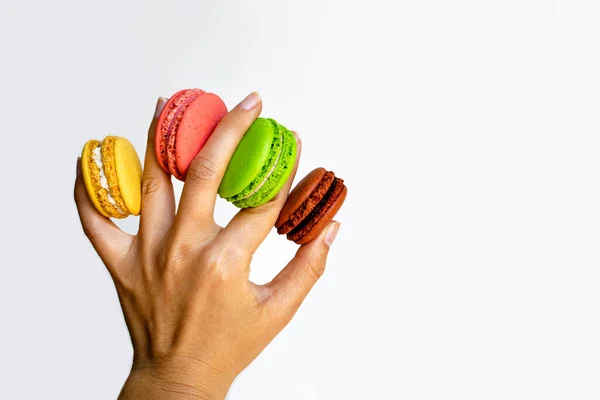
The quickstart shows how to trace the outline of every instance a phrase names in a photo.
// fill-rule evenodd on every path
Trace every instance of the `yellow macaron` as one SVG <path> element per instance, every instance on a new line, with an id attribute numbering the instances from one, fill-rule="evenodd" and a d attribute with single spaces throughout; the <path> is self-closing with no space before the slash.
<path id="1" fill-rule="evenodd" d="M 81 166 L 84 183 L 91 201 L 99 212 L 106 217 L 119 218 L 125 218 L 130 215 L 139 215 L 141 206 L 142 167 L 139 157 L 132 144 L 125 138 L 113 136 L 107 136 L 103 141 L 91 140 L 86 143 L 83 149 L 81 159 Z"/>

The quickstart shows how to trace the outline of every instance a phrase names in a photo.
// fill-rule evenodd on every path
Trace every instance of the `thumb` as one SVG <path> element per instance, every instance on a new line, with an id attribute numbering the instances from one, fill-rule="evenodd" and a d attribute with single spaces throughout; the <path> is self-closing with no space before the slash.
<path id="1" fill-rule="evenodd" d="M 121 265 L 121 261 L 125 256 L 133 241 L 133 237 L 119 229 L 110 219 L 103 216 L 97 211 L 88 196 L 83 180 L 81 172 L 81 159 L 77 160 L 77 175 L 74 190 L 74 197 L 84 233 L 87 237 L 113 277 L 117 275 Z"/>
<path id="2" fill-rule="evenodd" d="M 330 248 L 341 226 L 339 222 L 332 221 L 319 236 L 307 244 L 301 246 L 295 256 L 285 268 L 269 283 L 265 285 L 272 294 L 266 305 L 271 308 L 274 314 L 283 315 L 288 322 L 296 312 L 314 285 L 323 274 L 325 270 L 327 258 Z"/>

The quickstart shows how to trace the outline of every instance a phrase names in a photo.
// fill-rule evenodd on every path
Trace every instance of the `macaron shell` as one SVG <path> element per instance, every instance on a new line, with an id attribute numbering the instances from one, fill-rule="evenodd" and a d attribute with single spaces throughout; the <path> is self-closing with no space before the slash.
<path id="1" fill-rule="evenodd" d="M 162 169 L 169 174 L 168 163 L 167 158 L 168 156 L 166 151 L 162 155 L 160 149 L 162 148 L 166 148 L 166 140 L 163 135 L 162 128 L 164 121 L 172 110 L 176 101 L 187 92 L 191 89 L 185 89 L 179 91 L 169 98 L 166 104 L 164 105 L 160 115 L 157 122 L 155 136 L 155 151 L 157 160 Z"/>
<path id="2" fill-rule="evenodd" d="M 300 245 L 306 244 L 313 240 L 314 238 L 318 237 L 321 233 L 333 219 L 343 204 L 346 198 L 347 194 L 347 188 L 348 187 L 344 186 L 343 190 L 335 201 L 317 223 L 309 232 L 299 239 L 294 242 Z"/>
<path id="3" fill-rule="evenodd" d="M 238 202 L 242 203 L 247 202 L 261 189 L 267 184 L 271 175 L 275 172 L 278 162 L 283 154 L 284 141 L 283 132 L 279 130 L 276 124 L 272 121 L 270 121 L 272 126 L 271 146 L 267 158 L 259 172 L 255 176 L 249 185 L 236 195 L 226 199 L 239 207 Z"/>
<path id="4" fill-rule="evenodd" d="M 285 224 L 289 219 L 319 185 L 319 184 L 327 172 L 325 168 L 317 168 L 304 177 L 290 193 L 283 207 L 275 224 L 275 227 L 278 228 Z"/>
<path id="5" fill-rule="evenodd" d="M 226 105 L 220 97 L 211 93 L 204 93 L 190 103 L 184 113 L 178 127 L 176 134 L 176 143 L 175 152 L 177 167 L 182 176 L 185 177 L 190 164 L 209 138 L 222 118 L 226 115 L 228 111 Z"/>
<path id="6" fill-rule="evenodd" d="M 90 140 L 83 147 L 81 158 L 81 170 L 85 188 L 92 203 L 98 212 L 108 218 L 110 217 L 103 209 L 98 198 L 97 193 L 99 184 L 94 183 L 90 169 L 90 164 L 92 157 L 92 148 L 94 148 L 101 142 L 94 140 Z"/>
<path id="7" fill-rule="evenodd" d="M 297 158 L 297 144 L 295 136 L 286 128 L 272 120 L 272 123 L 276 124 L 278 130 L 283 137 L 283 143 L 281 151 L 281 155 L 276 165 L 275 169 L 268 178 L 265 184 L 253 195 L 249 198 L 233 204 L 240 208 L 251 208 L 258 207 L 265 204 L 275 197 L 285 184 L 290 176 Z"/>
<path id="8" fill-rule="evenodd" d="M 142 166 L 138 155 L 133 146 L 127 139 L 119 137 L 115 142 L 114 166 L 116 171 L 120 192 L 124 202 L 129 212 L 134 215 L 139 215 L 141 206 Z"/>
<path id="9" fill-rule="evenodd" d="M 269 120 L 262 118 L 257 118 L 241 140 L 231 158 L 223 178 L 218 192 L 221 197 L 228 199 L 243 192 L 258 175 L 269 157 L 273 139 L 274 132 L 272 124 Z"/>
<path id="10" fill-rule="evenodd" d="M 278 234 L 288 234 L 295 230 L 306 221 L 311 219 L 310 217 L 318 218 L 321 216 L 312 216 L 313 212 L 316 212 L 317 208 L 322 208 L 321 204 L 324 200 L 329 204 L 335 200 L 343 188 L 343 180 L 341 185 L 336 180 L 334 172 L 327 172 L 316 187 L 305 200 L 288 219 L 287 221 L 277 228 Z M 331 199 L 326 199 L 327 195 L 331 196 L 335 195 L 335 198 Z M 294 236 L 293 241 L 301 236 Z M 336 193 L 336 186 L 340 188 Z M 329 194 L 333 189 L 333 193 Z M 326 207 L 323 211 L 326 211 Z"/>

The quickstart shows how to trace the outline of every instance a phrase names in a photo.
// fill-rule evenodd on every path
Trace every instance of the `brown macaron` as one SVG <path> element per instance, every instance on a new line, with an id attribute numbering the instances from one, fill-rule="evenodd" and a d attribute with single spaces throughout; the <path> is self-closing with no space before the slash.
<path id="1" fill-rule="evenodd" d="M 279 234 L 287 234 L 288 239 L 298 244 L 305 244 L 317 237 L 334 217 L 341 207 L 347 195 L 347 188 L 342 179 L 336 177 L 334 173 L 323 168 L 317 168 L 307 175 L 292 191 L 281 211 L 275 225 Z"/>

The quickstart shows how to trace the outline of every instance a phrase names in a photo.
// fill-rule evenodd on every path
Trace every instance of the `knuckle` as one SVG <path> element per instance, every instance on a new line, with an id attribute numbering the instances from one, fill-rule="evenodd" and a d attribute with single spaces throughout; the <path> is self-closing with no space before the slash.
<path id="1" fill-rule="evenodd" d="M 308 257 L 306 261 L 306 268 L 312 276 L 315 281 L 322 277 L 325 271 L 325 262 L 316 255 L 311 255 L 313 256 Z"/>
<path id="2" fill-rule="evenodd" d="M 98 236 L 99 235 L 99 231 L 97 225 L 93 223 L 89 222 L 85 222 L 83 223 L 82 224 L 82 228 L 84 233 L 87 238 L 91 241 L 95 240 Z"/>
<path id="3" fill-rule="evenodd" d="M 246 258 L 244 253 L 239 246 L 231 244 L 222 248 L 222 261 L 229 265 L 236 266 L 244 263 Z"/>
<path id="4" fill-rule="evenodd" d="M 202 155 L 198 155 L 193 161 L 187 173 L 186 180 L 186 184 L 189 180 L 193 184 L 201 186 L 212 182 L 216 180 L 218 168 L 218 164 L 211 158 Z"/>
<path id="5" fill-rule="evenodd" d="M 162 258 L 162 263 L 167 269 L 171 269 L 176 266 L 181 264 L 190 257 L 190 250 L 188 246 L 182 243 L 178 244 L 172 244 L 166 248 Z"/>
<path id="6" fill-rule="evenodd" d="M 245 258 L 237 246 L 223 246 L 211 245 L 203 252 L 202 262 L 207 273 L 210 276 L 218 282 L 226 282 L 232 280 L 238 270 L 238 266 L 242 263 Z"/>
<path id="7" fill-rule="evenodd" d="M 223 257 L 222 253 L 219 248 L 213 245 L 209 245 L 205 250 L 202 257 L 202 263 L 204 264 L 206 271 L 213 272 L 219 269 L 219 267 L 223 262 Z"/>
<path id="8" fill-rule="evenodd" d="M 166 238 L 163 246 L 156 258 L 156 262 L 164 269 L 173 269 L 185 262 L 190 260 L 193 256 L 194 248 L 188 239 L 187 240 L 176 234 Z M 149 250 L 148 253 L 151 254 L 153 250 Z"/>
<path id="9" fill-rule="evenodd" d="M 152 198 L 155 194 L 159 192 L 161 185 L 158 179 L 150 177 L 148 177 L 143 180 L 142 187 L 142 198 Z"/>

